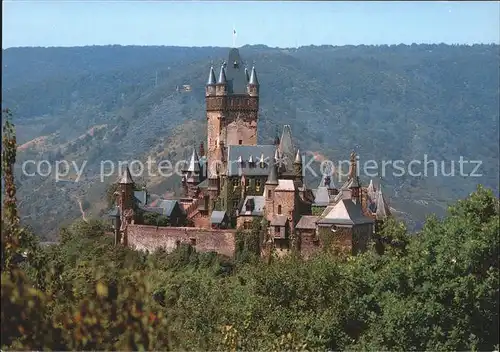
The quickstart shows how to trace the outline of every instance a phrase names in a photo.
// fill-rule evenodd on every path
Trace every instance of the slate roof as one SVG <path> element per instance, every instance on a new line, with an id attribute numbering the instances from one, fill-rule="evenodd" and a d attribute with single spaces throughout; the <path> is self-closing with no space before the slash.
<path id="1" fill-rule="evenodd" d="M 176 200 L 160 200 L 156 203 L 156 207 L 152 207 L 144 208 L 144 210 L 151 212 L 155 212 L 161 215 L 163 215 L 167 217 L 171 216 L 174 209 L 175 209 L 176 205 L 178 206 L 178 201 Z"/>
<path id="2" fill-rule="evenodd" d="M 213 67 L 210 68 L 209 77 L 207 81 L 207 85 L 215 85 L 216 83 L 215 73 Z"/>
<path id="3" fill-rule="evenodd" d="M 250 74 L 249 84 L 255 85 L 259 85 L 259 84 L 255 67 L 252 67 L 251 76 Z"/>
<path id="4" fill-rule="evenodd" d="M 121 184 L 133 184 L 134 182 L 133 180 L 128 166 L 127 165 L 126 169 L 119 182 Z"/>
<path id="5" fill-rule="evenodd" d="M 386 202 L 384 196 L 383 196 L 381 187 L 379 184 L 379 188 L 377 193 L 376 208 L 376 216 L 377 220 L 384 220 L 389 214 L 390 216 L 390 211 L 389 207 Z"/>
<path id="6" fill-rule="evenodd" d="M 247 196 L 244 201 L 239 213 L 240 216 L 263 216 L 263 209 L 265 205 L 265 197 L 263 196 Z M 248 202 L 252 202 L 253 200 L 253 210 L 251 211 L 246 211 L 246 207 Z"/>
<path id="7" fill-rule="evenodd" d="M 326 206 L 329 204 L 330 200 L 329 192 L 327 187 L 318 187 L 314 192 L 314 196 L 315 196 L 313 204 L 317 206 Z"/>
<path id="8" fill-rule="evenodd" d="M 273 185 L 277 185 L 278 183 L 277 166 L 274 158 L 271 158 L 270 160 L 269 171 L 268 177 L 266 181 L 266 184 Z"/>
<path id="9" fill-rule="evenodd" d="M 218 224 L 222 223 L 225 217 L 226 217 L 226 213 L 224 211 L 220 211 L 214 210 L 213 212 L 212 210 L 211 218 L 210 220 L 212 224 Z"/>
<path id="10" fill-rule="evenodd" d="M 220 70 L 219 77 L 217 81 L 217 84 L 225 84 L 227 81 L 225 71 L 224 65 L 222 65 Z"/>
<path id="11" fill-rule="evenodd" d="M 303 216 L 302 216 L 296 226 L 297 229 L 316 229 L 316 222 L 319 218 L 319 216 L 305 215 Z"/>
<path id="12" fill-rule="evenodd" d="M 280 140 L 279 147 L 278 147 L 280 154 L 279 156 L 281 160 L 281 164 L 283 165 L 287 172 L 293 171 L 293 163 L 295 159 L 296 154 L 294 149 L 290 125 L 284 125 L 282 134 Z"/>
<path id="13" fill-rule="evenodd" d="M 186 171 L 191 172 L 199 172 L 200 170 L 200 162 L 198 156 L 196 152 L 196 148 L 193 148 L 193 151 L 191 156 L 190 161 L 186 170 Z"/>
<path id="14" fill-rule="evenodd" d="M 286 215 L 274 215 L 270 223 L 271 226 L 285 226 L 288 219 Z"/>
<path id="15" fill-rule="evenodd" d="M 317 224 L 328 224 L 351 225 L 355 225 L 369 223 L 374 223 L 373 219 L 367 217 L 363 215 L 361 206 L 359 203 L 355 203 L 350 199 L 343 199 L 339 201 L 339 202 L 332 206 L 327 207 L 318 221 Z"/>
<path id="16" fill-rule="evenodd" d="M 247 80 L 245 72 L 245 66 L 243 62 L 238 49 L 233 47 L 229 52 L 228 62 L 225 69 L 227 85 L 228 94 L 230 95 L 247 94 Z"/>
<path id="17" fill-rule="evenodd" d="M 149 202 L 149 196 L 147 192 L 145 191 L 134 191 L 134 196 L 139 203 L 141 204 L 138 204 L 144 206 L 147 205 Z"/>
<path id="18" fill-rule="evenodd" d="M 228 159 L 227 175 L 230 176 L 244 175 L 249 176 L 268 176 L 270 169 L 269 164 L 274 155 L 275 150 L 275 146 L 271 145 L 256 145 L 252 146 L 240 145 L 228 145 Z M 255 161 L 254 167 L 250 167 L 248 161 L 251 155 Z M 261 167 L 260 162 L 261 155 L 264 155 L 264 161 L 265 159 L 264 167 Z M 241 157 L 243 164 L 238 162 L 239 157 Z"/>
<path id="19" fill-rule="evenodd" d="M 293 180 L 279 179 L 278 181 L 278 185 L 275 190 L 276 191 L 294 191 L 295 189 L 295 185 Z"/>
<path id="20" fill-rule="evenodd" d="M 197 185 L 199 187 L 197 188 L 204 189 L 208 188 L 208 179 L 206 179 Z"/>

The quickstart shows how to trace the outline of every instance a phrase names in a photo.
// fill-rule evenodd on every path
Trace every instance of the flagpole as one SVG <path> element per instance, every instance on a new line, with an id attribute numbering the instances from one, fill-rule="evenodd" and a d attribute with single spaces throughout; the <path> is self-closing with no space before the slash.
<path id="1" fill-rule="evenodd" d="M 232 47 L 235 48 L 235 41 L 236 37 L 235 39 L 236 35 L 235 27 L 233 24 L 233 28 L 232 39 L 233 40 Z"/>

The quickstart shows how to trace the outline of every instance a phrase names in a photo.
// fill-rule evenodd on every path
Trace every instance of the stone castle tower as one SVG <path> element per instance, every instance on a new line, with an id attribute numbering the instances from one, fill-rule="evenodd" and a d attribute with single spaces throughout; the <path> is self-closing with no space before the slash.
<path id="1" fill-rule="evenodd" d="M 206 106 L 208 131 L 207 146 L 207 158 L 210 166 L 216 160 L 220 161 L 223 156 L 228 145 L 257 145 L 257 126 L 259 103 L 259 85 L 255 68 L 249 74 L 242 61 L 238 49 L 232 48 L 229 53 L 228 62 L 223 64 L 219 72 L 217 80 L 213 67 L 210 70 L 206 88 Z M 212 170 L 208 169 L 209 176 Z"/>

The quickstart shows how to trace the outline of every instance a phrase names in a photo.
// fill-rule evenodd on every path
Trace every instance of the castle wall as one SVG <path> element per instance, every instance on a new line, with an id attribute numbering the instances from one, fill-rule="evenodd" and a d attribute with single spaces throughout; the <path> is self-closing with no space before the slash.
<path id="1" fill-rule="evenodd" d="M 204 252 L 216 251 L 221 254 L 231 257 L 234 255 L 235 247 L 235 230 L 210 229 L 179 227 L 160 227 L 145 225 L 128 225 L 127 230 L 127 237 L 128 245 L 134 249 L 143 251 L 147 250 L 151 252 L 161 247 L 168 251 L 173 251 L 179 244 L 184 243 L 193 245 L 197 251 Z"/>

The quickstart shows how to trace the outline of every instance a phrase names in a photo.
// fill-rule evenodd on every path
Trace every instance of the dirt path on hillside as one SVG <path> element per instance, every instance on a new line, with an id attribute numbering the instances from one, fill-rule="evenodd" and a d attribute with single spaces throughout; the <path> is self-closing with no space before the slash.
<path id="1" fill-rule="evenodd" d="M 88 222 L 87 218 L 86 217 L 85 211 L 83 209 L 81 200 L 78 198 L 76 198 L 77 204 L 78 202 L 79 208 L 80 210 L 82 215 L 82 219 L 86 222 Z"/>

